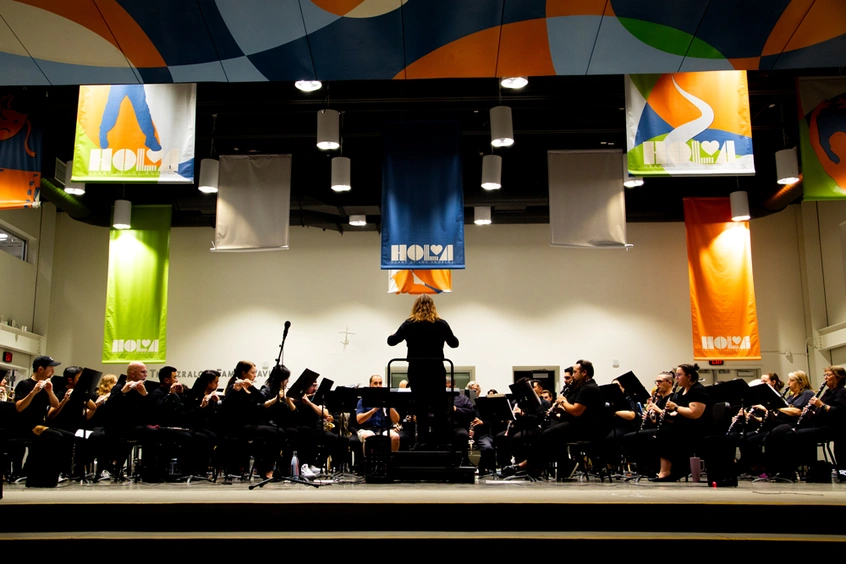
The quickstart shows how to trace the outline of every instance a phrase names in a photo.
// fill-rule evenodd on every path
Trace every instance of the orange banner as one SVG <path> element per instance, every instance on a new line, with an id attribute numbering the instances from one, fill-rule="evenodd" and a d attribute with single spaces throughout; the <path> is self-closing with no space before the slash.
<path id="1" fill-rule="evenodd" d="M 695 360 L 726 359 L 761 359 L 752 266 L 749 222 L 732 222 L 729 198 L 684 198 L 684 207 L 687 241 L 694 355 Z"/>
<path id="2" fill-rule="evenodd" d="M 433 269 L 431 270 L 389 270 L 389 276 L 388 293 L 399 294 L 436 294 L 452 291 L 451 270 L 445 269 Z"/>

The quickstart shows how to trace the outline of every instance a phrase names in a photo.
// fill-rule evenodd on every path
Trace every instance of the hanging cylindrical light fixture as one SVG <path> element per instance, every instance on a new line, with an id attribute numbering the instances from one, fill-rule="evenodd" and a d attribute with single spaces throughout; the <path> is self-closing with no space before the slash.
<path id="1" fill-rule="evenodd" d="M 512 89 L 520 89 L 524 87 L 528 84 L 528 79 L 525 77 L 503 77 L 500 83 L 503 88 Z"/>
<path id="2" fill-rule="evenodd" d="M 74 195 L 83 195 L 87 191 L 84 183 L 75 182 L 71 180 L 72 176 L 72 167 L 73 161 L 67 161 L 64 182 L 64 191 L 69 194 Z"/>
<path id="3" fill-rule="evenodd" d="M 312 92 L 318 90 L 323 87 L 321 81 L 317 80 L 299 80 L 294 83 L 296 88 L 303 92 Z"/>
<path id="4" fill-rule="evenodd" d="M 328 109 L 324 109 L 317 112 L 317 147 L 322 150 L 334 150 L 340 148 L 340 138 L 339 111 Z"/>
<path id="5" fill-rule="evenodd" d="M 782 150 L 775 152 L 777 176 L 777 182 L 782 185 L 791 184 L 799 181 L 799 169 L 797 151 L 795 147 Z"/>
<path id="6" fill-rule="evenodd" d="M 219 186 L 219 160 L 209 158 L 207 159 L 202 159 L 200 165 L 200 169 L 198 189 L 204 193 L 217 193 Z"/>
<path id="7" fill-rule="evenodd" d="M 495 190 L 501 188 L 501 175 L 502 159 L 500 156 L 491 154 L 483 156 L 481 187 L 486 190 Z"/>
<path id="8" fill-rule="evenodd" d="M 351 163 L 349 158 L 345 157 L 334 157 L 331 161 L 331 190 L 338 192 L 349 191 L 351 188 Z"/>
<path id="9" fill-rule="evenodd" d="M 354 226 L 364 226 L 367 224 L 366 219 L 366 215 L 349 215 L 349 225 Z"/>
<path id="10" fill-rule="evenodd" d="M 751 217 L 749 211 L 748 196 L 747 191 L 735 191 L 730 194 L 731 215 L 733 221 L 748 221 Z"/>
<path id="11" fill-rule="evenodd" d="M 486 225 L 491 224 L 491 206 L 476 206 L 474 209 L 474 223 L 477 225 Z"/>
<path id="12" fill-rule="evenodd" d="M 113 226 L 116 229 L 129 229 L 131 226 L 131 201 L 122 199 L 114 201 Z"/>
<path id="13" fill-rule="evenodd" d="M 513 145 L 514 141 L 512 122 L 512 112 L 510 107 L 506 106 L 498 106 L 490 109 L 491 141 L 492 146 L 497 147 L 507 147 Z"/>
<path id="14" fill-rule="evenodd" d="M 624 187 L 628 188 L 632 188 L 640 186 L 644 184 L 643 178 L 639 176 L 631 175 L 628 170 L 628 161 L 627 154 L 623 153 L 622 165 L 623 167 L 623 183 Z"/>

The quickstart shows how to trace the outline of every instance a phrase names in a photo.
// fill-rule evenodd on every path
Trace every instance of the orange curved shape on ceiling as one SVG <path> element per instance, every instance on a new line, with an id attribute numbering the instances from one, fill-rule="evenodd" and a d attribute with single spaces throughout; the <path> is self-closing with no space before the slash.
<path id="1" fill-rule="evenodd" d="M 814 0 L 792 0 L 783 12 L 776 24 L 771 31 L 762 52 L 762 56 L 776 55 L 782 52 L 785 48 L 792 35 L 799 25 L 807 12 L 809 7 L 813 4 Z"/>
<path id="2" fill-rule="evenodd" d="M 535 76 L 556 75 L 549 47 L 546 19 L 536 19 L 504 25 L 502 29 L 499 58 L 496 73 L 498 77 L 515 76 Z"/>
<path id="3" fill-rule="evenodd" d="M 816 0 L 787 45 L 785 50 L 797 50 L 829 40 L 842 35 L 846 32 L 846 3 L 841 0 Z"/>
<path id="4" fill-rule="evenodd" d="M 344 16 L 364 2 L 364 0 L 309 0 L 314 4 L 325 11 L 340 16 Z"/>
<path id="5" fill-rule="evenodd" d="M 599 16 L 603 15 L 606 5 L 606 0 L 547 0 L 546 5 L 546 17 L 577 16 L 590 15 Z M 613 10 L 612 12 L 606 15 L 613 15 Z M 611 10 L 610 4 L 608 9 Z"/>
<path id="6" fill-rule="evenodd" d="M 437 49 L 417 60 L 395 75 L 395 79 L 490 77 L 496 76 L 496 55 L 499 43 L 500 27 L 496 26 L 461 38 Z"/>
<path id="7" fill-rule="evenodd" d="M 118 4 L 117 0 L 97 0 L 98 7 L 108 23 L 111 30 L 119 42 L 119 46 L 131 63 L 138 68 L 150 68 L 165 67 L 166 63 L 158 50 L 143 30 L 127 12 Z"/>

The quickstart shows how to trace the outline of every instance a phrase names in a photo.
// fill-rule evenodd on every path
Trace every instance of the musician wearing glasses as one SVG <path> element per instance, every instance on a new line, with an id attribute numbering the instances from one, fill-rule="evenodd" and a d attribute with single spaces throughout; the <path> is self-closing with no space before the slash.
<path id="1" fill-rule="evenodd" d="M 624 436 L 621 441 L 624 452 L 629 459 L 636 461 L 638 473 L 642 475 L 653 475 L 658 473 L 658 463 L 659 457 L 657 453 L 655 437 L 661 414 L 672 393 L 675 376 L 674 372 L 661 372 L 654 381 L 655 386 L 652 396 L 644 407 L 639 423 L 639 429 Z"/>
<path id="2" fill-rule="evenodd" d="M 589 360 L 580 360 L 574 365 L 573 376 L 573 391 L 570 400 L 561 395 L 557 401 L 566 414 L 562 422 L 551 426 L 540 435 L 528 458 L 515 466 L 503 469 L 503 474 L 527 471 L 536 474 L 542 473 L 550 457 L 556 457 L 563 460 L 567 454 L 567 442 L 574 440 L 588 440 L 603 437 L 607 434 L 607 427 L 602 422 L 604 414 L 604 400 L 599 387 L 594 380 L 594 366 Z M 575 462 L 571 460 L 569 464 L 574 467 Z"/>
<path id="3" fill-rule="evenodd" d="M 840 453 L 840 460 L 846 460 L 846 446 L 841 446 L 846 435 L 846 426 L 843 421 L 846 416 L 846 372 L 842 366 L 829 366 L 824 369 L 824 382 L 815 396 L 810 399 L 800 413 L 795 423 L 780 425 L 774 429 L 764 441 L 768 459 L 768 470 L 775 469 L 777 478 L 793 481 L 795 477 L 795 472 L 799 465 L 813 462 L 816 458 L 816 446 L 818 442 L 835 440 L 835 460 Z M 842 461 L 838 466 L 838 471 L 841 467 Z"/>
<path id="4" fill-rule="evenodd" d="M 660 468 L 658 476 L 650 480 L 660 482 L 670 482 L 677 481 L 688 474 L 688 459 L 698 446 L 707 429 L 710 419 L 708 415 L 709 400 L 707 392 L 699 381 L 698 364 L 682 364 L 675 369 L 676 379 L 679 390 L 667 401 L 659 422 L 660 426 L 656 435 L 658 442 L 658 453 L 660 457 Z"/>

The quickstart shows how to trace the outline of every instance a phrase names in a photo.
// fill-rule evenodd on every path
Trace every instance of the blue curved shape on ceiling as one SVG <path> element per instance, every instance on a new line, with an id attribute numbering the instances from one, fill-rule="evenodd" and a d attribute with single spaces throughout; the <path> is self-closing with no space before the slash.
<path id="1" fill-rule="evenodd" d="M 402 14 L 404 26 L 406 64 L 410 64 L 441 47 L 474 33 L 500 25 L 502 21 L 502 8 L 503 0 L 474 0 L 470 2 L 458 2 L 454 0 L 411 0 L 403 6 Z"/>
<path id="2" fill-rule="evenodd" d="M 317 78 L 324 80 L 385 79 L 391 79 L 405 67 L 402 55 L 402 16 L 400 10 L 393 11 L 373 18 L 341 18 L 330 25 L 308 35 L 308 45 L 310 46 Z"/>
<path id="3" fill-rule="evenodd" d="M 696 33 L 697 38 L 711 46 L 728 58 L 743 58 L 760 56 L 772 31 L 790 0 L 744 0 L 740 2 L 733 0 L 712 0 Z"/>
<path id="4" fill-rule="evenodd" d="M 144 31 L 168 65 L 188 65 L 220 60 L 207 28 L 202 23 L 202 15 L 196 3 L 192 2 L 165 0 L 116 0 Z"/>

